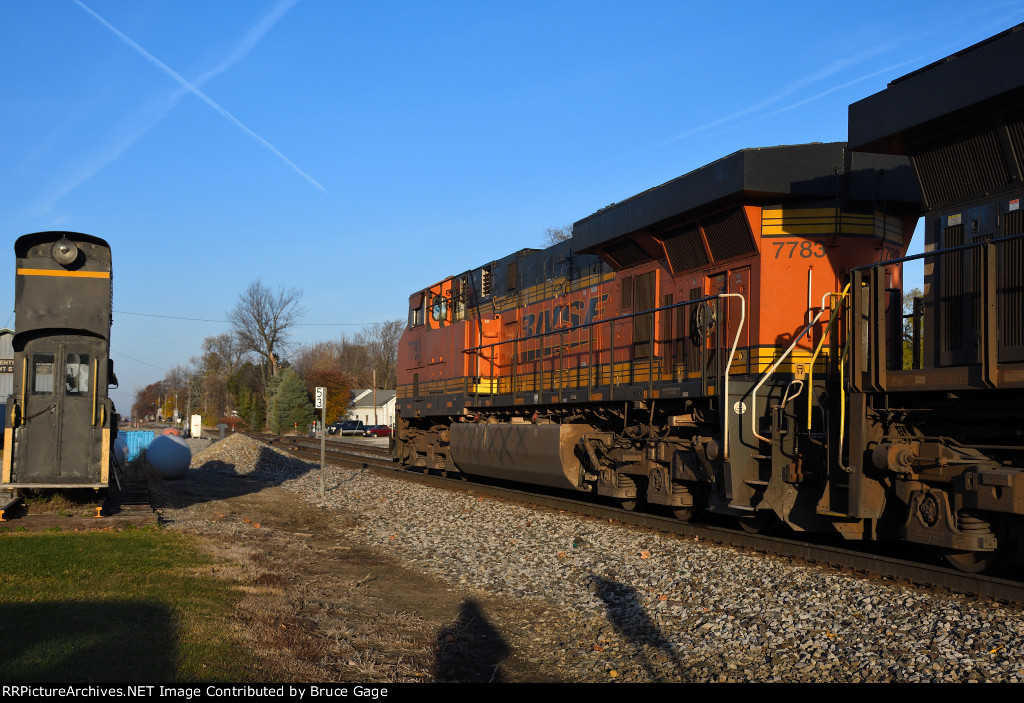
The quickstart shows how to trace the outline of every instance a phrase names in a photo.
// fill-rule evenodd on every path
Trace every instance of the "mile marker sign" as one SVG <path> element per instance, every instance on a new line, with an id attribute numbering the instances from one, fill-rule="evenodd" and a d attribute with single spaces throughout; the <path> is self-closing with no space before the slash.
<path id="1" fill-rule="evenodd" d="M 325 426 L 326 412 L 326 387 L 315 387 L 315 409 L 321 409 L 320 434 L 321 439 L 320 482 L 320 494 L 323 498 L 324 490 L 324 475 L 325 453 L 325 440 L 326 430 Z"/>

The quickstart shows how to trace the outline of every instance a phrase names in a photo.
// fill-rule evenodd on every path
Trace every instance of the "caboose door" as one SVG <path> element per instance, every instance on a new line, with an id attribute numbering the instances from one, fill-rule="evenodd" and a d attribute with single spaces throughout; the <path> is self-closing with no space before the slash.
<path id="1" fill-rule="evenodd" d="M 28 342 L 23 353 L 24 375 L 24 405 L 15 458 L 15 481 L 20 484 L 57 484 L 95 485 L 99 482 L 103 403 L 100 397 L 99 361 L 102 350 L 81 337 L 59 342 L 52 337 Z"/>

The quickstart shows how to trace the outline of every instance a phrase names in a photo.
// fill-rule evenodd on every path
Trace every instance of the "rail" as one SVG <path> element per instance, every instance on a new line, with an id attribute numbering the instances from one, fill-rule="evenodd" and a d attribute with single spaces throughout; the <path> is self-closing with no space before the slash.
<path id="1" fill-rule="evenodd" d="M 638 368 L 642 371 L 646 359 L 646 378 L 650 397 L 656 375 L 666 376 L 666 365 L 672 378 L 682 371 L 688 379 L 699 380 L 705 393 L 714 385 L 711 380 L 721 375 L 721 355 L 712 352 L 729 350 L 725 367 L 726 383 L 735 361 L 735 354 L 746 323 L 746 301 L 741 293 L 721 293 L 595 321 L 467 348 L 464 352 L 473 356 L 475 363 L 473 376 L 466 380 L 466 393 L 472 394 L 473 377 L 481 380 L 485 377 L 479 373 L 481 359 L 488 365 L 487 381 L 484 394 L 492 397 L 501 394 L 495 375 L 499 362 L 498 348 L 511 344 L 511 373 L 508 392 L 547 391 L 545 378 L 549 373 L 553 376 L 550 390 L 564 391 L 568 388 L 587 388 L 590 392 L 597 386 L 609 386 L 609 400 L 615 400 L 615 388 L 619 374 L 616 369 L 616 353 L 625 347 L 624 358 L 629 364 L 629 382 L 633 384 Z M 724 299 L 739 299 L 739 317 L 732 345 L 726 348 L 722 343 L 723 330 L 733 328 Z M 634 320 L 633 333 L 622 345 L 616 345 L 616 328 L 627 325 Z M 586 344 L 587 351 L 568 354 L 566 335 L 577 335 L 576 344 Z M 607 348 L 595 349 L 599 328 L 608 328 Z M 537 342 L 536 357 L 523 361 L 523 348 Z M 682 316 L 672 313 L 689 308 L 695 311 L 684 326 Z M 638 335 L 635 320 L 646 318 L 647 328 Z M 569 386 L 566 379 L 571 371 L 576 371 L 576 385 Z M 566 367 L 566 356 L 577 356 L 576 366 Z M 544 345 L 557 336 L 557 348 L 552 344 L 549 355 Z M 603 381 L 603 358 L 607 358 L 607 385 Z M 523 379 L 528 373 L 533 381 L 531 388 L 526 388 Z M 637 345 L 647 345 L 642 354 L 635 353 Z M 521 371 L 528 364 L 533 364 L 533 371 Z M 659 329 L 657 315 L 664 315 Z M 586 368 L 586 382 L 581 381 Z M 698 306 L 705 306 L 702 315 Z"/>
<path id="2" fill-rule="evenodd" d="M 808 387 L 813 388 L 814 365 L 826 341 L 829 340 L 837 321 L 841 319 L 841 311 L 848 306 L 850 286 L 848 282 L 840 293 L 829 293 L 825 295 L 830 298 L 829 309 L 829 321 L 808 363 Z M 807 399 L 807 429 L 811 430 L 813 395 L 809 391 Z M 841 375 L 842 362 L 848 342 L 847 340 L 840 358 L 839 365 Z M 840 403 L 844 401 L 844 392 L 841 386 Z"/>
<path id="3" fill-rule="evenodd" d="M 792 341 L 790 345 L 779 357 L 775 362 L 765 373 L 751 391 L 750 397 L 751 407 L 751 427 L 752 435 L 763 442 L 770 442 L 769 438 L 760 435 L 757 430 L 756 394 L 761 387 L 775 371 L 789 356 L 797 345 L 818 323 L 824 313 L 829 309 L 826 303 L 826 299 L 835 294 L 831 291 L 823 294 L 820 310 Z M 788 396 L 788 387 L 783 399 L 783 404 L 795 399 L 799 395 L 800 389 L 792 397 Z"/>
<path id="4" fill-rule="evenodd" d="M 857 390 L 887 390 L 887 371 L 980 365 L 982 382 L 989 387 L 998 387 L 998 364 L 1002 361 L 1024 361 L 1024 245 L 1023 233 L 957 245 L 858 267 L 851 271 L 852 345 L 850 372 L 851 386 Z M 923 298 L 914 298 L 910 314 L 904 314 L 900 288 L 886 288 L 883 273 L 886 268 L 922 259 L 928 263 L 928 288 Z M 930 336 L 921 333 L 927 316 Z"/>
<path id="5" fill-rule="evenodd" d="M 730 414 L 728 406 L 729 396 L 729 381 L 732 364 L 742 329 L 745 323 L 745 298 L 740 294 L 727 294 L 721 294 L 721 297 L 735 297 L 739 299 L 741 311 L 741 317 L 731 349 L 724 373 L 723 388 L 723 392 L 725 400 L 723 411 L 724 420 L 723 425 L 723 460 L 728 462 L 730 445 L 729 442 L 729 420 Z"/>

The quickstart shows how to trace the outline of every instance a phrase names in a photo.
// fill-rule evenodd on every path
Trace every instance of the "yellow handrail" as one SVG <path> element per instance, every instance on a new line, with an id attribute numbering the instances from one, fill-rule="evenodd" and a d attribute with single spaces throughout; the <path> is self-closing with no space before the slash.
<path id="1" fill-rule="evenodd" d="M 814 364 L 825 342 L 828 338 L 834 324 L 839 317 L 835 312 L 843 306 L 843 302 L 849 295 L 850 284 L 848 282 L 841 293 L 831 293 L 827 294 L 834 300 L 830 304 L 829 308 L 830 312 L 830 318 L 825 330 L 809 362 L 808 374 L 807 419 L 807 429 L 811 430 L 812 414 L 813 390 L 813 380 Z M 838 299 L 838 305 L 834 305 L 836 296 Z M 841 395 L 841 403 L 844 397 Z"/>
<path id="2" fill-rule="evenodd" d="M 27 409 L 26 406 L 27 380 L 27 355 L 23 359 L 23 369 L 21 386 L 22 392 L 21 404 L 23 417 Z"/>
<path id="3" fill-rule="evenodd" d="M 95 427 L 96 421 L 96 411 L 97 389 L 97 359 L 93 358 L 92 390 L 92 410 L 91 425 Z"/>

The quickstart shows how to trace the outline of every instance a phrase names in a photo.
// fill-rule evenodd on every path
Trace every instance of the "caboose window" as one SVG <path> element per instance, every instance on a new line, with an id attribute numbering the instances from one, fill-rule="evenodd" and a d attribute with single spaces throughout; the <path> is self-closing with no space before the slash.
<path id="1" fill-rule="evenodd" d="M 49 394 L 53 393 L 54 387 L 53 379 L 54 369 L 54 354 L 33 354 L 33 375 L 32 390 L 33 394 Z"/>
<path id="2" fill-rule="evenodd" d="M 66 394 L 83 395 L 88 392 L 89 382 L 89 359 L 87 354 L 68 354 L 65 368 Z"/>

